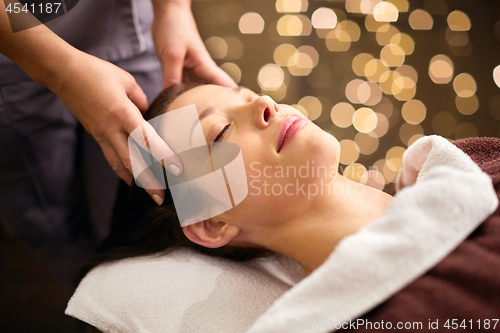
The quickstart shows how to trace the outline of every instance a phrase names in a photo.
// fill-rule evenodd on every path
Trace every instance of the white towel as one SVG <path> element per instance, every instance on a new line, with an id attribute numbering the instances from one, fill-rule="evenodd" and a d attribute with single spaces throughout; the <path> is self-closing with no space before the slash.
<path id="1" fill-rule="evenodd" d="M 141 332 L 215 332 L 245 332 L 256 319 L 268 309 L 271 304 L 305 275 L 299 264 L 287 257 L 280 255 L 273 257 L 256 259 L 247 263 L 237 263 L 229 260 L 207 256 L 186 248 L 177 250 L 167 255 L 127 259 L 118 262 L 103 264 L 93 269 L 82 281 L 69 302 L 65 313 L 92 325 L 104 332 L 136 333 Z"/>
<path id="2" fill-rule="evenodd" d="M 483 221 L 496 209 L 498 202 L 491 180 L 466 154 L 442 137 L 430 136 L 419 139 L 405 152 L 401 174 L 397 178 L 399 182 L 397 188 L 403 188 L 395 196 L 385 215 L 354 234 L 343 239 L 325 262 L 310 275 L 284 294 L 268 311 L 255 322 L 247 333 L 281 333 L 302 331 L 311 332 L 330 332 L 340 323 L 355 319 L 381 303 L 435 265 L 457 246 Z"/>

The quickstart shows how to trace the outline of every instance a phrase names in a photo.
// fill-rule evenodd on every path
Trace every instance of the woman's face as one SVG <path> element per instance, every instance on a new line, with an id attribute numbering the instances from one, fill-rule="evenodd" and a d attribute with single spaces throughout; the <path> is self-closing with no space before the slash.
<path id="1" fill-rule="evenodd" d="M 214 85 L 203 85 L 187 91 L 174 100 L 168 110 L 173 110 L 190 105 L 195 104 L 207 142 L 223 141 L 235 143 L 240 147 L 245 164 L 248 186 L 248 195 L 239 205 L 215 218 L 240 226 L 273 223 L 284 223 L 295 214 L 299 214 L 306 210 L 313 198 L 321 193 L 321 188 L 337 173 L 340 150 L 340 145 L 336 139 L 303 116 L 298 110 L 288 105 L 276 104 L 269 96 L 260 96 L 246 88 L 230 88 Z"/>

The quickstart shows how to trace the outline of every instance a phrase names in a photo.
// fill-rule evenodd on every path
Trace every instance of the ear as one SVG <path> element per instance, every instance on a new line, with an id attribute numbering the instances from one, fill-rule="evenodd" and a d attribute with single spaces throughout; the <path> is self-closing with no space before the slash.
<path id="1" fill-rule="evenodd" d="M 183 232 L 188 239 L 195 243 L 208 248 L 218 248 L 227 244 L 240 233 L 240 228 L 222 221 L 213 221 L 211 218 L 203 221 L 182 227 Z"/>

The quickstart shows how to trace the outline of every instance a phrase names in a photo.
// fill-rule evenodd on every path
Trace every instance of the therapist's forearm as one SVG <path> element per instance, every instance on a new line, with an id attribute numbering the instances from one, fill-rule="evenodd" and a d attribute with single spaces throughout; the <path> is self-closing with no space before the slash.
<path id="1" fill-rule="evenodd" d="M 12 31 L 7 13 L 5 8 L 4 1 L 0 1 L 0 52 L 10 59 L 20 67 L 36 82 L 47 86 L 51 85 L 56 89 L 57 81 L 67 64 L 71 61 L 72 57 L 78 50 L 67 43 L 42 24 L 35 27 L 14 33 Z M 23 17 L 17 17 L 19 20 Z"/>

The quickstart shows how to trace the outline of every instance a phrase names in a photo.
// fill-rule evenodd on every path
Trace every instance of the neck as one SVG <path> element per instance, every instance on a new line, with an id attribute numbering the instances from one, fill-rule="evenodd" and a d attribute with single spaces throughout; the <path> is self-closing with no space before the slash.
<path id="1" fill-rule="evenodd" d="M 355 233 L 378 218 L 384 215 L 387 208 L 392 200 L 392 196 L 386 193 L 365 185 L 357 183 L 337 174 L 329 183 L 331 190 L 329 194 L 325 191 L 326 195 L 319 195 L 312 199 L 310 205 L 304 214 L 295 218 L 287 224 L 286 231 L 278 232 L 280 238 L 267 239 L 265 246 L 270 250 L 284 254 L 298 261 L 307 275 L 308 275 L 323 263 L 343 238 Z"/>

